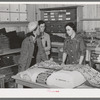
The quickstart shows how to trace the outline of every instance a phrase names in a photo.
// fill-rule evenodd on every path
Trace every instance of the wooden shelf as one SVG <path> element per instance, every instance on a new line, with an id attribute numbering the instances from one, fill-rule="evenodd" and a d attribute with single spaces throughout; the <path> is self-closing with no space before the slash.
<path id="1" fill-rule="evenodd" d="M 27 21 L 1 21 L 0 24 L 0 26 L 14 26 L 12 27 L 16 26 L 20 26 L 19 27 L 23 26 L 27 26 L 29 22 Z"/>
<path id="2" fill-rule="evenodd" d="M 15 65 L 4 66 L 6 67 L 1 67 L 0 70 L 7 68 L 14 67 L 12 66 L 17 66 L 19 64 L 13 64 Z"/>
<path id="3" fill-rule="evenodd" d="M 100 21 L 100 19 L 99 18 L 95 19 L 91 18 L 88 18 L 80 20 L 83 21 Z"/>
<path id="4" fill-rule="evenodd" d="M 20 49 L 15 49 L 3 50 L 2 54 L 1 52 L 0 55 L 1 56 L 11 54 L 16 53 L 20 53 L 21 49 L 19 48 Z"/>

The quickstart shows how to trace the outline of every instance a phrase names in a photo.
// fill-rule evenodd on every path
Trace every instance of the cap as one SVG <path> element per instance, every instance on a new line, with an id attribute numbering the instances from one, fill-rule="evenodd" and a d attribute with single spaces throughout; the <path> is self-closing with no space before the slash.
<path id="1" fill-rule="evenodd" d="M 31 21 L 28 25 L 28 29 L 30 33 L 31 32 L 38 26 L 38 22 L 36 21 L 32 22 Z"/>

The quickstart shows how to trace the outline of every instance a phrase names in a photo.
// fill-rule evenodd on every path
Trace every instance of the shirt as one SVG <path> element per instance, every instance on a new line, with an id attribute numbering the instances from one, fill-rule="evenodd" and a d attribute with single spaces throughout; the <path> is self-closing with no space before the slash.
<path id="1" fill-rule="evenodd" d="M 82 37 L 78 35 L 77 35 L 72 39 L 69 37 L 66 38 L 64 43 L 64 47 L 63 48 L 65 53 L 67 53 L 67 57 L 66 62 L 68 64 L 78 64 L 79 62 L 79 60 L 81 55 L 85 55 L 85 51 L 86 51 L 85 45 Z"/>
<path id="2" fill-rule="evenodd" d="M 48 34 L 44 32 L 44 34 L 42 36 L 42 42 L 46 55 L 49 55 L 50 54 L 50 50 L 51 46 L 50 38 L 49 34 Z"/>

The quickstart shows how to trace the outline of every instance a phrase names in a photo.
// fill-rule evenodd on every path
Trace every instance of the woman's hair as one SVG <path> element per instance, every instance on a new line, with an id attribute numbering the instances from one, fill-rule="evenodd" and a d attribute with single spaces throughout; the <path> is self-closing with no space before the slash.
<path id="1" fill-rule="evenodd" d="M 69 26 L 76 32 L 76 27 L 74 23 L 70 22 L 66 24 L 65 27 L 65 29 L 68 25 Z"/>

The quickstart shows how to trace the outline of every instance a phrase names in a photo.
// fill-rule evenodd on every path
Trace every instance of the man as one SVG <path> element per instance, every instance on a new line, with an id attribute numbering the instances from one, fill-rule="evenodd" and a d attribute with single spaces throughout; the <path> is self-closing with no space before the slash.
<path id="1" fill-rule="evenodd" d="M 37 35 L 39 35 L 38 24 L 38 23 L 36 20 L 35 22 L 31 22 L 28 24 L 28 28 L 29 32 L 26 34 L 26 38 L 23 40 L 22 44 L 20 57 L 19 62 L 19 70 L 18 68 L 19 72 L 26 70 L 27 68 L 28 70 L 28 68 L 36 63 L 35 58 L 36 60 L 35 54 L 34 50 L 35 52 L 35 44 Z"/>
<path id="2" fill-rule="evenodd" d="M 42 39 L 42 43 L 47 57 L 47 59 L 49 59 L 51 46 L 50 38 L 49 33 L 48 35 L 45 31 L 44 33 L 45 29 L 45 22 L 43 20 L 39 20 L 38 22 L 40 33 Z"/>

